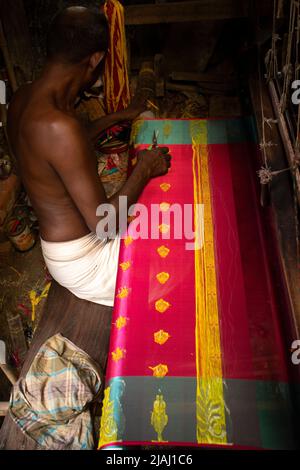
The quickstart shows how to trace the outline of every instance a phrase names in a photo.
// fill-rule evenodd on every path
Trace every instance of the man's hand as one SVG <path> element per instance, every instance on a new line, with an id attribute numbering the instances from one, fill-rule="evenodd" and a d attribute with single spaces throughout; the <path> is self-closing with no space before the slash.
<path id="1" fill-rule="evenodd" d="M 167 147 L 162 147 L 149 150 L 143 150 L 139 152 L 138 157 L 139 164 L 143 166 L 146 170 L 148 172 L 149 178 L 153 178 L 167 174 L 169 169 L 171 166 L 171 156 Z"/>
<path id="2" fill-rule="evenodd" d="M 122 111 L 123 117 L 124 120 L 128 120 L 131 121 L 138 117 L 139 115 L 147 109 L 146 98 L 142 96 L 135 96 L 132 101 L 131 103 L 126 110 Z"/>

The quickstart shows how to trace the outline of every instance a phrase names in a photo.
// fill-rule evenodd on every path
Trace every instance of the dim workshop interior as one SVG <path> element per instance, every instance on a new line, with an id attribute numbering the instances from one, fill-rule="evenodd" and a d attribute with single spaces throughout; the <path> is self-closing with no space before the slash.
<path id="1" fill-rule="evenodd" d="M 300 192 L 300 0 L 0 0 L 0 90 L 1 96 L 0 173 L 0 450 L 190 449 L 299 449 L 300 385 L 300 235 L 299 214 Z M 125 195 L 137 211 L 126 212 L 125 236 L 100 240 L 90 192 L 99 196 L 97 205 Z M 190 222 L 191 233 L 179 226 L 182 220 Z M 50 87 L 60 98 L 46 98 Z M 151 208 L 159 207 L 157 220 Z"/>

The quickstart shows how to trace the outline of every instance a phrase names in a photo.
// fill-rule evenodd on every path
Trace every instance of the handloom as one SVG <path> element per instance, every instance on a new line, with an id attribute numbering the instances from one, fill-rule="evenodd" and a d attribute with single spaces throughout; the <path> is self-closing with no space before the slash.
<path id="1" fill-rule="evenodd" d="M 272 238 L 271 230 L 259 205 L 259 190 L 256 178 L 255 157 L 258 151 L 252 118 L 222 120 L 150 120 L 137 123 L 133 131 L 132 140 L 136 150 L 150 147 L 154 130 L 159 130 L 159 144 L 169 146 L 172 157 L 172 168 L 168 175 L 152 180 L 138 200 L 150 210 L 151 204 L 158 204 L 163 215 L 169 214 L 172 204 L 205 204 L 203 221 L 198 212 L 194 212 L 195 250 L 186 250 L 186 244 L 190 239 L 174 237 L 174 217 L 158 225 L 161 239 L 143 239 L 135 237 L 130 225 L 121 247 L 101 426 L 99 448 L 158 445 L 213 446 L 234 448 L 279 449 L 295 448 L 297 444 L 294 425 L 294 390 L 299 391 L 299 382 L 291 384 L 288 352 L 289 345 L 283 332 L 282 321 L 288 322 L 288 306 L 282 307 L 270 265 Z"/>

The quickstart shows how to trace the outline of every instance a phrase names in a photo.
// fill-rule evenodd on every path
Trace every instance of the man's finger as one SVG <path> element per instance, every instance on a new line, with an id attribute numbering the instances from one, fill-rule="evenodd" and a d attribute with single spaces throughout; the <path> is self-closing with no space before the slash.
<path id="1" fill-rule="evenodd" d="M 160 149 L 161 153 L 166 154 L 170 153 L 169 152 L 169 148 L 167 147 L 159 147 L 159 151 Z"/>
<path id="2" fill-rule="evenodd" d="M 166 158 L 164 158 L 165 162 L 165 163 L 169 169 L 171 166 L 171 160 Z"/>

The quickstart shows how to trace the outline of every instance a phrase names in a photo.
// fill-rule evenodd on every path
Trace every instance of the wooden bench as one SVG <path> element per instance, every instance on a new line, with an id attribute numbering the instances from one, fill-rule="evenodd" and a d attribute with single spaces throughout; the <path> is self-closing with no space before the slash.
<path id="1" fill-rule="evenodd" d="M 22 377 L 26 374 L 35 356 L 39 349 L 46 340 L 57 333 L 60 333 L 69 339 L 80 348 L 84 350 L 93 359 L 105 370 L 108 352 L 112 312 L 112 308 L 99 305 L 86 301 L 78 299 L 66 289 L 53 282 L 49 294 L 42 317 L 35 334 L 21 373 Z M 37 444 L 25 436 L 13 421 L 9 415 L 7 415 L 0 431 L 0 449 L 11 450 L 34 450 L 38 448 Z"/>

